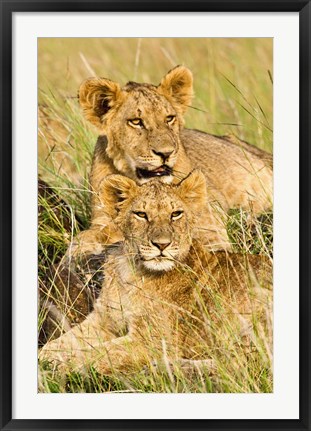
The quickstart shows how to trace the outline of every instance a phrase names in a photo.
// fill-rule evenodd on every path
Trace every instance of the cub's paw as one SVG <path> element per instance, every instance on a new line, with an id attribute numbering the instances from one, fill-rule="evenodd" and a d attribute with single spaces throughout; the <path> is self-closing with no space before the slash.
<path id="1" fill-rule="evenodd" d="M 73 264 L 81 257 L 91 255 L 98 255 L 102 253 L 105 247 L 105 243 L 101 242 L 96 232 L 92 230 L 87 230 L 79 233 L 73 240 L 69 246 L 64 257 L 64 260 L 67 264 L 72 262 Z"/>

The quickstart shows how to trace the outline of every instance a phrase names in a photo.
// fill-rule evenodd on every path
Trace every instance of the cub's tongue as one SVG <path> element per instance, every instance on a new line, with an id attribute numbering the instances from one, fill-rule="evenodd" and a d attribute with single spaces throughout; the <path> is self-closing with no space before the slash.
<path id="1" fill-rule="evenodd" d="M 154 173 L 161 173 L 166 172 L 166 171 L 165 167 L 162 166 L 154 170 L 151 171 Z"/>

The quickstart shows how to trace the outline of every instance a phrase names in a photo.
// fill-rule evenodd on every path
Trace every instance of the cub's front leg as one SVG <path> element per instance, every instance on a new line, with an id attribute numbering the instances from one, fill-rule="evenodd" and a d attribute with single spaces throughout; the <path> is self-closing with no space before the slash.
<path id="1" fill-rule="evenodd" d="M 110 375 L 116 372 L 128 373 L 143 368 L 143 366 L 153 361 L 153 357 L 150 357 L 150 352 L 140 338 L 136 338 L 129 334 L 125 336 L 113 339 L 104 343 L 101 349 L 101 352 L 93 362 L 92 365 L 99 374 L 106 375 Z"/>
<path id="2" fill-rule="evenodd" d="M 105 325 L 105 321 L 101 312 L 94 310 L 82 323 L 74 327 L 57 339 L 49 342 L 39 351 L 39 360 L 43 361 L 47 361 L 60 370 L 65 371 L 88 365 L 95 361 L 100 355 L 106 341 L 115 338 L 115 334 Z"/>
<path id="3" fill-rule="evenodd" d="M 100 136 L 96 144 L 90 176 L 91 207 L 92 211 L 90 228 L 79 233 L 73 240 L 66 253 L 66 258 L 74 260 L 80 256 L 94 254 L 99 254 L 103 252 L 106 246 L 123 240 L 122 234 L 114 223 L 114 220 L 105 213 L 105 203 L 101 196 L 101 185 L 104 179 L 109 175 L 118 173 L 109 159 L 107 162 L 106 149 L 108 139 L 104 136 Z"/>

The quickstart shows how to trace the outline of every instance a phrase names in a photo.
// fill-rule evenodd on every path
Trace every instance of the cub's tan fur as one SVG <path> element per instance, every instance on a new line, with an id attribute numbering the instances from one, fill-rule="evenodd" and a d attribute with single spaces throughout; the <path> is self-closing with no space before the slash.
<path id="1" fill-rule="evenodd" d="M 119 175 L 110 175 L 101 184 L 101 196 L 106 202 L 105 208 L 125 237 L 125 242 L 116 247 L 104 267 L 105 279 L 101 293 L 92 312 L 82 324 L 76 326 L 58 339 L 47 343 L 40 353 L 40 358 L 48 360 L 64 369 L 93 365 L 99 372 L 107 374 L 117 370 L 124 372 L 159 359 L 164 353 L 170 360 L 183 359 L 206 359 L 206 352 L 215 349 L 228 350 L 224 335 L 216 337 L 225 321 L 231 329 L 226 335 L 232 345 L 242 334 L 246 338 L 250 335 L 252 322 L 262 318 L 268 311 L 270 302 L 271 264 L 262 256 L 245 256 L 221 252 L 209 253 L 198 241 L 193 240 L 198 215 L 205 211 L 206 187 L 204 175 L 198 171 L 194 171 L 178 185 L 168 185 L 156 180 L 140 186 L 130 179 Z"/>
<path id="2" fill-rule="evenodd" d="M 120 233 L 114 223 L 103 215 L 102 207 L 103 203 L 99 198 L 99 191 L 102 180 L 109 174 L 122 174 L 141 184 L 156 176 L 165 183 L 176 183 L 189 174 L 193 168 L 199 167 L 206 177 L 209 194 L 213 201 L 218 201 L 224 211 L 237 206 L 252 210 L 256 213 L 271 207 L 272 197 L 272 179 L 271 156 L 263 151 L 237 139 L 233 140 L 217 137 L 195 130 L 183 129 L 183 114 L 191 103 L 193 78 L 190 70 L 182 66 L 178 66 L 166 74 L 158 86 L 129 82 L 122 88 L 117 83 L 105 78 L 91 78 L 82 83 L 79 93 L 79 98 L 85 117 L 99 129 L 101 135 L 96 146 L 91 173 L 91 188 L 93 193 L 91 230 L 83 232 L 78 238 L 70 252 L 100 252 L 103 242 L 112 243 L 120 239 Z M 211 204 L 208 202 L 202 227 L 205 231 L 205 237 L 211 249 L 225 248 L 228 244 L 223 222 Z"/>

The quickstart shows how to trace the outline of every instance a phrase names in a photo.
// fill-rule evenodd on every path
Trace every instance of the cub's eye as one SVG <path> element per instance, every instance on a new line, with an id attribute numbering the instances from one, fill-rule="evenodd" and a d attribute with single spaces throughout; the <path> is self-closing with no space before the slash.
<path id="1" fill-rule="evenodd" d="M 176 116 L 174 115 L 170 115 L 166 117 L 166 121 L 168 125 L 172 125 L 175 121 L 176 120 Z"/>
<path id="2" fill-rule="evenodd" d="M 143 121 L 139 118 L 133 118 L 135 119 L 130 119 L 129 118 L 128 123 L 131 127 L 138 128 L 143 128 L 144 126 L 144 125 Z"/>
<path id="3" fill-rule="evenodd" d="M 137 211 L 135 212 L 136 211 L 132 212 L 139 218 L 148 220 L 147 214 L 144 212 Z"/>
<path id="4" fill-rule="evenodd" d="M 171 215 L 171 219 L 173 220 L 177 220 L 181 218 L 183 214 L 183 211 L 174 211 Z"/>

